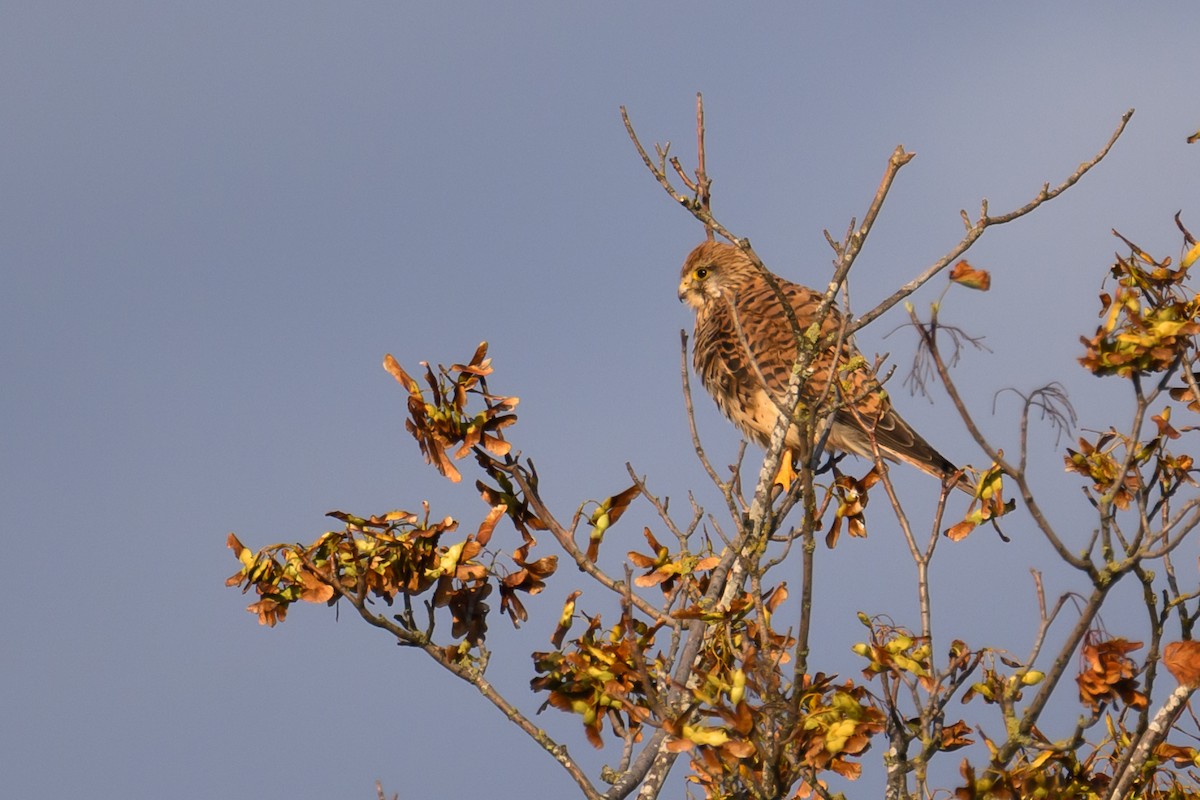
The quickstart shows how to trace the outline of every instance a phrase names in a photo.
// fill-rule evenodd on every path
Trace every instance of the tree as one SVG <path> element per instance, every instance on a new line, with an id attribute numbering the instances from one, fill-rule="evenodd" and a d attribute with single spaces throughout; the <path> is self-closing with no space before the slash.
<path id="1" fill-rule="evenodd" d="M 962 520 L 945 519 L 949 486 L 942 487 L 927 527 L 914 522 L 879 456 L 862 477 L 848 474 L 820 448 L 837 400 L 823 413 L 804 413 L 799 399 L 806 368 L 825 343 L 796 330 L 799 353 L 780 418 L 750 491 L 741 482 L 744 446 L 731 470 L 710 463 L 694 421 L 684 334 L 683 391 L 695 452 L 723 500 L 724 522 L 695 503 L 680 517 L 631 466 L 629 488 L 560 516 L 540 490 L 538 471 L 508 440 L 518 398 L 492 393 L 486 342 L 466 362 L 410 374 L 389 354 L 383 364 L 407 394 L 408 428 L 428 463 L 451 481 L 462 481 L 458 465 L 471 458 L 488 512 L 474 531 L 461 538 L 456 519 L 402 510 L 367 517 L 331 512 L 344 525 L 306 545 L 278 543 L 255 552 L 228 536 L 242 568 L 227 581 L 259 596 L 248 608 L 267 626 L 282 622 L 294 601 L 348 603 L 363 619 L 472 685 L 569 774 L 587 799 L 656 798 L 682 755 L 695 791 L 709 798 L 842 797 L 836 786 L 859 776 L 874 745 L 889 797 L 1200 798 L 1194 745 L 1167 741 L 1200 674 L 1200 648 L 1191 639 L 1200 593 L 1178 577 L 1173 556 L 1200 524 L 1200 498 L 1191 457 L 1174 449 L 1191 427 L 1174 428 L 1171 413 L 1200 412 L 1196 370 L 1200 299 L 1185 283 L 1200 248 L 1177 217 L 1188 250 L 1177 269 L 1127 240 L 1109 271 L 1114 286 L 1101 296 L 1101 324 L 1085 344 L 1084 368 L 1122 380 L 1134 397 L 1133 418 L 1081 439 L 1065 456 L 1065 469 L 1079 474 L 1095 519 L 1063 533 L 1046 518 L 1027 469 L 1029 424 L 1038 417 L 1065 431 L 1075 419 L 1062 388 L 1053 383 L 1021 394 L 1018 454 L 1008 457 L 979 431 L 947 368 L 970 337 L 907 306 L 922 347 L 912 377 L 924 389 L 940 382 L 987 462 L 963 473 L 973 498 Z M 1065 566 L 1086 578 L 1088 592 L 1051 598 L 1034 572 L 1040 618 L 1031 622 L 1031 649 L 1020 657 L 981 642 L 945 641 L 929 588 L 929 568 L 943 538 L 959 540 L 1011 514 L 1025 513 Z M 487 681 L 489 600 L 498 593 L 501 613 L 517 625 L 527 620 L 525 603 L 546 589 L 562 555 L 614 600 L 608 618 L 575 609 L 583 588 L 570 586 L 549 650 L 532 652 L 532 688 L 552 708 L 579 716 L 586 739 L 597 748 L 613 747 L 618 763 L 591 777 L 561 744 Z M 827 234 L 836 266 L 820 309 L 826 315 L 843 297 L 838 338 L 847 338 L 936 278 L 986 291 L 989 277 L 962 257 L 989 228 L 1020 219 L 1065 192 L 1107 155 L 1133 114 L 1129 111 L 1102 149 L 1056 186 L 1044 185 L 1027 204 L 1003 214 L 962 212 L 964 236 L 942 257 L 867 313 L 853 315 L 841 292 L 899 171 L 913 156 L 897 146 L 861 223 L 852 220 L 840 241 Z M 835 547 L 841 534 L 866 536 L 870 495 L 884 495 L 891 515 L 871 514 L 870 527 L 895 526 L 903 537 L 916 567 L 918 618 L 906 624 L 853 609 L 825 607 L 811 589 L 820 546 Z M 628 134 L 653 177 L 714 236 L 733 242 L 765 272 L 749 241 L 728 231 L 713 215 L 705 162 L 703 105 L 697 98 L 697 167 L 690 175 L 665 146 L 646 152 L 623 108 Z M 863 627 L 861 678 L 839 678 L 821 671 L 821 656 L 809 650 L 813 626 L 856 618 Z M 1144 642 L 1106 633 L 1098 616 L 1121 581 L 1140 583 L 1145 609 Z M 615 572 L 604 536 L 636 500 L 650 504 L 659 522 Z M 789 419 L 813 446 L 789 483 L 776 481 Z M 1046 712 L 1052 696 L 1070 694 L 1073 676 L 1082 710 L 1070 725 Z M 959 767 L 953 787 L 938 787 L 930 772 L 934 763 Z M 518 540 L 506 556 L 496 531 L 504 520 Z M 799 576 L 799 597 L 790 598 L 784 573 Z M 1163 686 L 1162 665 L 1180 682 L 1178 690 Z M 880 364 L 849 363 L 842 370 L 879 370 Z"/>

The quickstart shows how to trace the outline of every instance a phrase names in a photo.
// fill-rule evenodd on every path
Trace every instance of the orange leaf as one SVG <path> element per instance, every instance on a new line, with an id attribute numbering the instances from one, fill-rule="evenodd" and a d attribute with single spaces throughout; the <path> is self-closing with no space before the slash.
<path id="1" fill-rule="evenodd" d="M 468 365 L 455 364 L 450 368 L 453 370 L 470 374 L 485 376 L 491 373 L 489 362 L 485 361 L 485 357 L 488 349 L 488 343 L 484 340 L 478 346 Z"/>
<path id="2" fill-rule="evenodd" d="M 953 526 L 945 531 L 945 535 L 953 541 L 958 541 L 964 538 L 971 533 L 977 525 L 973 521 L 965 520 Z"/>
<path id="3" fill-rule="evenodd" d="M 259 624 L 273 627 L 284 620 L 286 616 L 287 606 L 269 597 L 265 597 L 259 601 L 247 606 L 247 611 L 257 614 L 259 618 Z"/>
<path id="4" fill-rule="evenodd" d="M 641 569 L 649 568 L 654 566 L 658 563 L 656 559 L 643 555 L 635 551 L 629 551 L 627 555 L 628 559 L 637 567 Z"/>
<path id="5" fill-rule="evenodd" d="M 949 275 L 950 280 L 970 288 L 982 291 L 988 291 L 990 287 L 990 275 L 987 271 L 974 268 L 966 260 L 960 260 L 953 267 Z"/>
<path id="6" fill-rule="evenodd" d="M 1200 642 L 1192 641 L 1181 641 L 1167 644 L 1163 652 L 1163 661 L 1168 670 L 1181 685 L 1191 688 L 1197 688 L 1200 684 Z"/>
<path id="7" fill-rule="evenodd" d="M 484 546 L 487 545 L 499 519 L 507 512 L 507 505 L 503 504 L 498 504 L 493 507 L 485 519 L 481 522 L 475 537 L 475 541 Z"/>
<path id="8" fill-rule="evenodd" d="M 720 749 L 725 753 L 735 758 L 743 759 L 747 758 L 755 753 L 755 748 L 754 744 L 747 740 L 734 739 L 729 741 L 722 745 Z"/>
<path id="9" fill-rule="evenodd" d="M 306 569 L 300 573 L 302 588 L 300 599 L 307 602 L 318 603 L 330 601 L 334 594 L 334 588 L 323 581 L 315 574 Z"/>
<path id="10" fill-rule="evenodd" d="M 412 394 L 416 395 L 420 394 L 419 386 L 402 368 L 396 359 L 390 354 L 386 354 L 383 363 L 384 368 L 407 390 Z"/>
<path id="11" fill-rule="evenodd" d="M 675 753 L 685 752 L 692 749 L 694 745 L 689 739 L 670 739 L 665 746 L 665 749 L 670 752 Z"/>
<path id="12" fill-rule="evenodd" d="M 786 600 L 788 593 L 786 586 L 786 582 L 783 582 L 771 592 L 764 600 L 764 605 L 767 611 L 773 612 Z"/>

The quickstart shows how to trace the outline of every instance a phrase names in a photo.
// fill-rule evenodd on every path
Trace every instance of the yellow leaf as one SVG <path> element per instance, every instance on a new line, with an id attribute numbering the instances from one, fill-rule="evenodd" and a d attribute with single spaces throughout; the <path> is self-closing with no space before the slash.
<path id="1" fill-rule="evenodd" d="M 728 735 L 722 728 L 700 727 L 694 727 L 684 724 L 682 729 L 683 735 L 685 738 L 699 745 L 710 746 L 719 746 L 725 743 L 730 739 Z"/>
<path id="2" fill-rule="evenodd" d="M 732 682 L 732 687 L 728 693 L 731 703 L 736 705 L 743 700 L 746 682 L 746 676 L 745 671 L 739 668 L 734 672 Z"/>
<path id="3" fill-rule="evenodd" d="M 1180 265 L 1185 269 L 1190 268 L 1195 261 L 1200 258 L 1200 242 L 1198 242 L 1193 245 L 1183 257 Z"/>
<path id="4" fill-rule="evenodd" d="M 454 571 L 457 566 L 460 557 L 466 542 L 464 541 L 451 546 L 440 559 L 436 574 L 429 574 L 428 577 L 435 577 L 442 574 L 448 574 Z"/>
<path id="5" fill-rule="evenodd" d="M 564 604 L 562 612 L 560 616 L 559 624 L 565 626 L 569 626 L 573 618 L 575 607 L 575 602 L 582 591 L 576 590 L 570 594 Z"/>
<path id="6" fill-rule="evenodd" d="M 832 754 L 840 752 L 844 747 L 848 740 L 855 732 L 857 725 L 853 720 L 842 720 L 833 724 L 826 733 L 826 741 L 825 748 L 827 752 Z"/>

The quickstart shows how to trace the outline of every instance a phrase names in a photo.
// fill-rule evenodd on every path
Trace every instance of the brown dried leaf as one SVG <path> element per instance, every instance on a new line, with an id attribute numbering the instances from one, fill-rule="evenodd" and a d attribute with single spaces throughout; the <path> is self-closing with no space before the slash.
<path id="1" fill-rule="evenodd" d="M 942 740 L 941 749 L 948 752 L 974 743 L 974 741 L 969 735 L 971 729 L 962 719 L 952 725 L 944 727 L 942 731 Z"/>
<path id="2" fill-rule="evenodd" d="M 486 546 L 490 540 L 492 534 L 499 520 L 507 511 L 507 506 L 503 504 L 494 505 L 487 516 L 481 523 L 474 539 L 479 545 Z"/>
<path id="3" fill-rule="evenodd" d="M 632 502 L 640 493 L 639 487 L 635 484 L 627 489 L 605 501 L 607 508 L 609 521 L 609 525 L 615 524 Z"/>
<path id="4" fill-rule="evenodd" d="M 1181 685 L 1191 688 L 1200 688 L 1200 642 L 1194 641 L 1180 641 L 1167 644 L 1163 651 L 1163 662 L 1167 669 Z"/>
<path id="5" fill-rule="evenodd" d="M 640 569 L 645 569 L 658 565 L 657 559 L 646 556 L 634 551 L 629 551 L 627 557 L 634 565 Z"/>
<path id="6" fill-rule="evenodd" d="M 227 547 L 235 552 L 235 554 L 240 560 L 242 552 L 248 550 L 240 541 L 232 531 L 227 538 Z"/>
<path id="7" fill-rule="evenodd" d="M 768 595 L 764 600 L 764 606 L 766 610 L 773 613 L 788 597 L 788 591 L 786 587 L 786 582 L 782 582 L 772 591 Z"/>
<path id="8" fill-rule="evenodd" d="M 390 354 L 386 354 L 383 363 L 383 367 L 411 394 L 418 396 L 420 395 L 419 385 L 405 372 L 396 359 Z"/>
<path id="9" fill-rule="evenodd" d="M 751 741 L 743 739 L 733 739 L 720 746 L 720 750 L 726 755 L 735 759 L 744 759 L 753 755 L 757 751 L 754 745 Z"/>
<path id="10" fill-rule="evenodd" d="M 301 601 L 316 603 L 328 602 L 334 595 L 334 588 L 308 569 L 303 569 L 300 574 L 302 588 L 300 596 Z"/>
<path id="11" fill-rule="evenodd" d="M 1158 434 L 1160 437 L 1164 436 L 1169 439 L 1178 439 L 1182 434 L 1170 424 L 1170 407 L 1166 405 L 1160 415 L 1150 417 L 1158 429 Z"/>
<path id="12" fill-rule="evenodd" d="M 977 526 L 974 522 L 967 520 L 963 520 L 945 531 L 945 535 L 953 541 L 959 541 L 971 533 Z"/>
<path id="13" fill-rule="evenodd" d="M 287 605 L 269 597 L 263 597 L 262 599 L 247 606 L 247 611 L 257 614 L 259 618 L 259 624 L 272 627 L 286 619 Z"/>
<path id="14" fill-rule="evenodd" d="M 478 346 L 468 365 L 454 364 L 451 368 L 452 370 L 481 376 L 485 376 L 491 373 L 490 362 L 485 361 L 488 345 L 487 341 L 483 341 Z"/>
<path id="15" fill-rule="evenodd" d="M 1197 757 L 1197 752 L 1195 748 L 1176 745 L 1164 742 L 1155 747 L 1155 756 L 1163 761 L 1170 760 L 1178 767 L 1189 767 L 1194 765 Z"/>
<path id="16" fill-rule="evenodd" d="M 1119 698 L 1127 705 L 1133 708 L 1145 708 L 1148 704 L 1148 697 L 1137 689 L 1137 665 L 1125 654 L 1141 648 L 1142 642 L 1130 642 L 1121 637 L 1102 641 L 1089 640 L 1081 647 L 1081 655 L 1086 665 L 1076 679 L 1079 689 L 1081 702 L 1089 706 L 1094 712 L 1098 711 L 1101 704 Z"/>

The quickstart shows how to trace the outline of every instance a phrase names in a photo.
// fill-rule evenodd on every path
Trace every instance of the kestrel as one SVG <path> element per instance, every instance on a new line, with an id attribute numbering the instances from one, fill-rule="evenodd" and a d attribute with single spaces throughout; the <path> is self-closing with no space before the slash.
<path id="1" fill-rule="evenodd" d="M 750 438 L 766 448 L 778 418 L 797 353 L 796 332 L 779 297 L 744 252 L 734 245 L 707 241 L 691 251 L 682 268 L 678 296 L 696 310 L 693 356 L 695 370 L 725 416 Z M 812 373 L 801 388 L 801 409 L 819 402 L 822 409 L 836 408 L 827 440 L 828 447 L 873 459 L 872 436 L 883 458 L 904 462 L 944 481 L 955 475 L 957 468 L 924 440 L 896 412 L 873 372 L 851 343 L 833 344 L 843 320 L 835 307 L 831 309 L 821 325 L 821 349 L 809 365 Z M 822 294 L 774 275 L 777 286 L 793 312 L 797 328 L 803 334 L 814 322 Z M 786 445 L 794 452 L 799 446 L 797 426 L 788 431 Z M 847 370 L 852 358 L 859 366 Z"/>

